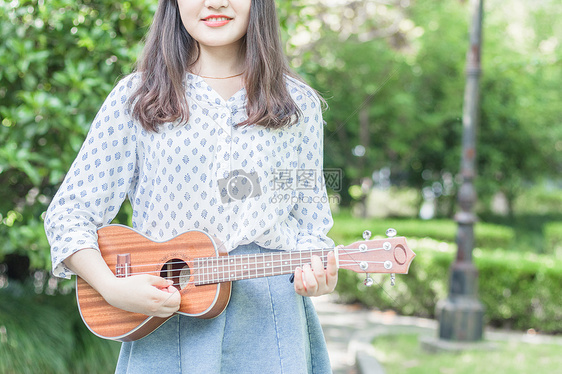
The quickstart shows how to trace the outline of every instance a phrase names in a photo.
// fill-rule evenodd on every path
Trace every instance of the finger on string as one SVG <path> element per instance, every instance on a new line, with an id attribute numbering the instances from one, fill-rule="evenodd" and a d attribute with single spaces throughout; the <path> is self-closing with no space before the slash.
<path id="1" fill-rule="evenodd" d="M 294 285 L 296 292 L 302 295 L 302 294 L 306 293 L 306 285 L 304 281 L 302 268 L 298 267 L 295 270 Z"/>
<path id="2" fill-rule="evenodd" d="M 318 257 L 317 256 L 313 256 L 312 261 L 312 267 L 314 276 L 316 280 L 317 286 L 317 291 L 325 292 L 323 290 L 325 287 L 327 283 L 327 274 L 324 268 L 324 264 L 322 260 Z"/>
<path id="3" fill-rule="evenodd" d="M 304 275 L 304 280 L 306 283 L 306 287 L 308 295 L 309 294 L 313 294 L 317 291 L 318 287 L 318 282 L 314 273 L 310 265 L 311 264 L 306 264 L 303 269 Z"/>
<path id="4" fill-rule="evenodd" d="M 333 276 L 337 275 L 338 269 L 334 252 L 332 251 L 328 253 L 327 258 L 327 268 L 326 268 L 328 275 L 332 275 Z"/>
<path id="5" fill-rule="evenodd" d="M 169 293 L 169 297 L 168 295 L 160 304 L 162 306 L 167 307 L 171 309 L 174 309 L 174 312 L 178 310 L 180 305 L 181 300 L 181 296 L 176 295 L 179 291 L 174 288 L 175 291 Z M 168 302 L 174 297 L 179 297 L 179 301 L 172 304 L 168 304 Z"/>
<path id="6" fill-rule="evenodd" d="M 338 278 L 338 269 L 335 258 L 335 254 L 331 251 L 328 255 L 327 268 L 326 274 L 327 284 L 328 287 L 330 292 L 334 290 L 336 286 Z"/>

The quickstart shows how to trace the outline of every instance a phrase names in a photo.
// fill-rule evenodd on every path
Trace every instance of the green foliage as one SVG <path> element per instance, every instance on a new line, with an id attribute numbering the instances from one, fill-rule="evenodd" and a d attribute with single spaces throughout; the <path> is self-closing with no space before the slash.
<path id="1" fill-rule="evenodd" d="M 90 333 L 80 319 L 73 295 L 62 295 L 50 296 L 34 292 L 32 284 L 23 286 L 12 281 L 8 287 L 0 288 L 0 358 L 0 373 L 105 373 L 114 371 L 120 344 L 103 340 Z"/>
<path id="2" fill-rule="evenodd" d="M 479 271 L 480 298 L 486 307 L 486 315 L 491 325 L 525 330 L 531 328 L 545 332 L 558 333 L 562 332 L 562 307 L 557 300 L 561 292 L 562 278 L 562 262 L 546 255 L 512 253 L 504 251 L 496 251 L 492 253 L 480 253 L 475 256 L 475 263 Z"/>
<path id="3" fill-rule="evenodd" d="M 553 222 L 558 222 L 562 221 L 562 191 L 551 183 L 547 184 L 540 184 L 524 190 L 515 201 L 515 210 L 519 214 L 503 216 L 487 213 L 480 214 L 483 221 L 497 224 L 497 225 L 510 227 L 515 232 L 515 237 L 509 249 L 519 251 L 527 251 L 536 253 L 553 254 L 553 241 L 546 236 L 546 226 Z"/>
<path id="4" fill-rule="evenodd" d="M 349 204 L 348 188 L 382 167 L 388 167 L 392 170 L 391 180 L 396 184 L 406 184 L 419 189 L 445 183 L 444 178 L 458 174 L 461 151 L 462 110 L 465 81 L 465 56 L 469 47 L 468 34 L 469 2 L 438 2 L 430 0 L 420 0 L 401 10 L 410 25 L 391 35 L 366 40 L 354 34 L 343 40 L 340 34 L 325 27 L 308 60 L 303 62 L 300 69 L 327 99 L 331 109 L 326 113 L 326 147 L 332 151 L 326 155 L 325 166 L 345 169 L 342 201 Z M 476 186 L 483 207 L 487 207 L 493 195 L 500 191 L 507 197 L 510 209 L 526 183 L 537 181 L 544 177 L 558 178 L 562 165 L 562 116 L 560 110 L 562 73 L 560 48 L 556 48 L 560 28 L 554 20 L 562 14 L 562 6 L 550 2 L 530 5 L 517 2 L 491 1 L 487 3 L 483 27 L 481 98 L 477 151 L 478 175 Z M 361 158 L 350 153 L 359 144 L 367 150 Z M 451 195 L 442 195 L 438 201 L 450 207 Z M 438 209 L 441 214 L 451 216 L 451 209 Z M 511 7 L 518 8 L 518 16 L 512 16 Z"/>
<path id="5" fill-rule="evenodd" d="M 432 220 L 406 219 L 364 219 L 353 217 L 348 213 L 343 212 L 335 216 L 336 224 L 330 232 L 330 236 L 339 244 L 348 244 L 351 242 L 361 240 L 362 234 L 364 230 L 370 230 L 373 235 L 383 235 L 389 227 L 397 230 L 399 236 L 404 236 L 408 238 L 430 238 L 454 243 L 459 225 L 453 220 L 438 219 Z M 478 222 L 475 226 L 475 230 L 476 246 L 485 249 L 508 248 L 513 242 L 515 235 L 514 230 L 503 225 L 494 224 L 483 222 Z"/>
<path id="6" fill-rule="evenodd" d="M 0 372 L 35 373 L 41 372 L 46 373 L 64 372 L 66 368 L 65 349 L 72 348 L 72 334 L 63 332 L 68 329 L 68 316 L 53 308 L 48 308 L 40 304 L 36 299 L 28 295 L 17 297 L 4 288 L 0 290 L 2 302 L 0 306 L 0 322 L 4 331 L 1 337 L 0 348 Z"/>
<path id="7" fill-rule="evenodd" d="M 479 297 L 485 306 L 487 322 L 493 326 L 523 329 L 532 328 L 546 332 L 558 333 L 562 331 L 562 309 L 556 295 L 562 292 L 562 263 L 560 258 L 554 259 L 551 252 L 544 254 L 534 234 L 530 239 L 515 237 L 514 229 L 500 224 L 478 223 L 475 230 L 476 242 L 482 247 L 474 250 L 474 261 L 479 273 Z M 397 229 L 399 235 L 406 236 L 409 246 L 418 254 L 413 261 L 408 275 L 397 275 L 397 285 L 390 288 L 388 275 L 374 275 L 375 286 L 367 289 L 362 283 L 364 276 L 341 270 L 337 291 L 342 300 L 348 302 L 357 301 L 369 306 L 381 309 L 392 309 L 401 314 L 433 317 L 436 302 L 447 297 L 449 280 L 449 270 L 457 246 L 453 244 L 458 224 L 449 220 L 382 220 L 353 218 L 347 213 L 335 216 L 335 224 L 329 235 L 340 245 L 360 240 L 363 230 L 368 229 L 375 235 L 384 233 L 389 226 Z M 539 222 L 537 228 L 545 227 L 545 242 L 554 243 L 559 247 L 562 242 L 561 222 Z M 516 227 L 532 226 L 537 219 L 531 217 L 518 223 Z M 522 241 L 525 245 L 518 245 L 516 241 Z M 536 245 L 526 245 L 532 241 Z M 485 243 L 490 243 L 490 248 L 486 247 Z"/>
<path id="8" fill-rule="evenodd" d="M 42 215 L 80 147 L 94 115 L 117 79 L 131 70 L 156 4 L 153 0 L 122 2 L 81 0 L 77 1 L 61 0 L 46 2 L 38 0 L 21 0 L 13 2 L 1 1 L 0 6 L 0 41 L 0 148 L 0 231 L 0 237 L 3 244 L 0 248 L 0 262 L 6 254 L 15 253 L 30 257 L 32 268 L 48 269 L 50 265 L 48 245 L 44 237 Z"/>
<path id="9" fill-rule="evenodd" d="M 371 41 L 367 43 L 349 40 L 344 43 L 338 42 L 338 34 L 326 33 L 316 51 L 327 62 L 321 61 L 315 65 L 312 61 L 301 69 L 306 70 L 312 85 L 322 93 L 328 102 L 329 109 L 324 116 L 327 123 L 325 131 L 325 148 L 332 150 L 325 153 L 325 167 L 340 167 L 345 170 L 342 190 L 344 204 L 350 198 L 347 194 L 348 187 L 375 170 L 385 167 L 390 163 L 401 168 L 400 160 L 408 160 L 416 150 L 409 147 L 417 133 L 416 124 L 411 119 L 415 111 L 412 96 L 404 93 L 406 83 L 400 77 L 409 76 L 408 67 L 401 55 L 389 47 L 387 41 L 383 39 Z M 352 150 L 359 145 L 365 146 L 365 155 L 361 157 L 352 155 Z M 368 123 L 360 124 L 360 113 L 366 113 L 369 119 Z"/>
<path id="10" fill-rule="evenodd" d="M 443 175 L 454 175 L 458 167 L 460 120 L 464 82 L 464 64 L 467 17 L 466 6 L 458 2 L 417 1 L 410 6 L 382 5 L 388 12 L 403 14 L 409 26 L 385 37 L 363 39 L 353 33 L 345 39 L 328 27 L 312 31 L 311 26 L 316 18 L 314 7 L 303 2 L 280 0 L 278 6 L 285 39 L 304 30 L 315 34 L 313 46 L 298 55 L 299 71 L 326 96 L 331 109 L 326 113 L 326 167 L 344 168 L 342 203 L 348 203 L 347 186 L 383 167 L 390 166 L 394 183 L 407 183 L 419 189 L 443 182 Z M 42 215 L 74 157 L 96 112 L 115 81 L 131 71 L 156 5 L 156 1 L 119 2 L 86 0 L 45 2 L 40 0 L 0 2 L 0 67 L 0 195 L 0 237 L 5 244 L 0 248 L 0 260 L 7 254 L 14 253 L 30 257 L 32 268 L 49 268 L 48 248 L 42 232 Z M 537 32 L 516 47 L 501 35 L 506 26 L 505 16 L 493 2 L 494 16 L 486 23 L 484 57 L 485 71 L 483 85 L 486 91 L 483 107 L 479 170 L 484 177 L 478 183 L 483 199 L 501 189 L 511 200 L 525 180 L 559 171 L 561 141 L 559 109 L 555 103 L 560 102 L 560 83 L 559 55 L 550 36 L 558 31 L 555 20 L 561 7 L 536 7 L 521 24 Z M 349 152 L 359 143 L 366 147 L 365 157 L 352 156 Z M 361 129 L 360 116 L 365 114 L 367 120 Z"/>
<path id="11" fill-rule="evenodd" d="M 42 215 L 80 147 L 96 112 L 117 79 L 130 72 L 140 48 L 140 43 L 155 10 L 156 1 L 146 0 L 121 2 L 80 0 L 76 1 L 62 0 L 47 2 L 39 0 L 0 1 L 0 114 L 0 242 L 0 268 L 7 256 L 22 260 L 29 257 L 29 270 L 25 266 L 8 269 L 8 274 L 21 279 L 31 276 L 31 269 L 50 269 L 49 247 L 44 234 Z M 10 286 L 0 290 L 0 373 L 81 373 L 110 372 L 114 370 L 118 346 L 95 337 L 85 328 L 79 317 L 73 295 L 47 296 L 41 289 L 37 295 L 29 286 L 18 287 L 16 281 L 10 280 Z M 123 221 L 127 220 L 126 212 L 120 216 Z"/>
<path id="12" fill-rule="evenodd" d="M 542 215 L 544 216 L 558 214 L 562 213 L 562 187 L 555 185 L 548 185 L 539 184 L 530 188 L 529 188 L 515 200 L 515 209 L 519 215 L 525 214 Z"/>
<path id="13" fill-rule="evenodd" d="M 558 258 L 562 258 L 562 222 L 553 222 L 547 223 L 544 227 L 544 234 L 546 246 L 546 252 L 550 254 L 554 254 Z"/>
<path id="14" fill-rule="evenodd" d="M 44 235 L 42 215 L 80 147 L 89 126 L 103 100 L 118 79 L 131 71 L 157 4 L 156 0 L 123 1 L 61 0 L 0 0 L 0 227 L 0 265 L 7 256 L 26 256 L 32 269 L 50 269 L 49 249 Z M 393 181 L 420 189 L 442 183 L 445 175 L 454 176 L 458 170 L 467 22 L 466 3 L 420 0 L 401 10 L 407 28 L 391 35 L 363 40 L 352 34 L 343 42 L 340 34 L 327 27 L 320 27 L 318 41 L 297 55 L 299 71 L 326 97 L 331 108 L 326 114 L 326 167 L 344 168 L 343 202 L 349 202 L 347 187 L 383 167 L 391 168 Z M 479 144 L 479 195 L 484 199 L 501 190 L 512 201 L 524 184 L 542 177 L 558 177 L 561 169 L 562 132 L 560 111 L 562 74 L 560 52 L 553 35 L 560 35 L 561 6 L 546 2 L 549 7 L 534 5 L 523 20 L 513 19 L 502 1 L 489 4 L 490 17 L 485 22 L 483 98 Z M 0 329 L 0 357 L 1 372 L 107 372 L 113 369 L 95 355 L 115 357 L 115 346 L 99 343 L 76 318 L 76 307 L 70 295 L 53 296 L 0 288 Z M 559 332 L 560 309 L 555 302 L 560 283 L 559 264 L 546 257 L 533 257 L 517 254 L 480 252 L 474 257 L 481 272 L 480 292 L 492 324 Z M 342 297 L 388 308 L 400 305 L 402 313 L 432 316 L 434 302 L 445 297 L 452 245 L 438 244 L 444 250 L 420 249 L 409 276 L 398 276 L 398 286 L 377 294 L 357 291 L 357 279 L 342 272 L 339 287 Z M 402 235 L 453 242 L 457 226 L 451 221 L 372 221 L 344 223 L 332 234 L 338 243 L 357 241 L 365 228 L 381 235 L 391 225 Z M 308 23 L 316 18 L 311 6 L 300 1 L 278 0 L 284 38 L 310 28 Z M 480 222 L 476 227 L 476 244 L 483 248 L 507 247 L 513 240 L 514 229 Z M 562 206 L 558 192 L 540 195 L 540 205 L 516 199 L 515 208 L 527 212 L 531 207 L 550 212 Z M 560 244 L 560 229 L 555 223 L 544 227 L 548 249 Z M 520 41 L 506 33 L 508 20 L 523 28 L 527 37 Z M 358 144 L 366 146 L 365 157 L 354 157 L 350 151 Z M 130 212 L 129 205 L 117 217 L 122 222 L 127 222 Z M 22 277 L 32 274 L 26 268 Z"/>
<path id="15" fill-rule="evenodd" d="M 516 253 L 500 250 L 492 251 L 477 251 L 473 252 L 475 265 L 479 272 L 479 298 L 485 307 L 485 317 L 489 325 L 520 330 L 533 329 L 547 333 L 562 333 L 562 307 L 558 301 L 558 296 L 562 291 L 562 260 L 553 260 L 550 256 L 525 253 Z M 407 275 L 397 275 L 397 283 L 395 287 L 390 287 L 387 276 L 375 276 L 376 284 L 369 289 L 362 285 L 362 276 L 350 272 L 340 271 L 340 280 L 336 290 L 344 302 L 356 301 L 375 308 L 396 310 L 400 314 L 427 317 L 434 317 L 436 302 L 447 297 L 447 289 L 449 269 L 454 257 L 454 247 L 443 243 L 433 242 L 433 246 L 427 246 L 431 242 L 417 243 L 410 240 L 409 245 L 417 254 Z"/>

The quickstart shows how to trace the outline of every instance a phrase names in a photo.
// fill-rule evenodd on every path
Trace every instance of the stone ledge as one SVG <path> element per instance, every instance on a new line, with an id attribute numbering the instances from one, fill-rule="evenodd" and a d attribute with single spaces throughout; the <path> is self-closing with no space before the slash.
<path id="1" fill-rule="evenodd" d="M 453 341 L 441 339 L 434 337 L 424 336 L 420 336 L 419 339 L 421 347 L 428 352 L 434 353 L 443 352 L 459 352 L 467 350 L 492 350 L 497 349 L 497 344 L 488 341 L 466 342 Z"/>

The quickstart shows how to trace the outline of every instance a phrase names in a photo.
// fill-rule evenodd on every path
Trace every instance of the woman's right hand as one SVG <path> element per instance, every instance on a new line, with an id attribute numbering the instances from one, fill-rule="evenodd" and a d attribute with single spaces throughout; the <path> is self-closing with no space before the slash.
<path id="1" fill-rule="evenodd" d="M 120 278 L 114 277 L 111 281 L 106 283 L 100 293 L 108 303 L 115 307 L 128 311 L 156 317 L 167 317 L 179 310 L 181 299 L 180 293 L 176 288 L 172 286 L 172 282 L 160 277 L 149 275 L 135 275 L 130 277 Z"/>
<path id="2" fill-rule="evenodd" d="M 146 274 L 120 278 L 116 277 L 106 264 L 98 250 L 89 248 L 85 248 L 76 252 L 64 260 L 65 265 L 89 284 L 111 305 L 127 311 L 158 317 L 167 317 L 179 310 L 181 299 L 180 292 L 172 286 L 172 282 L 160 277 Z"/>

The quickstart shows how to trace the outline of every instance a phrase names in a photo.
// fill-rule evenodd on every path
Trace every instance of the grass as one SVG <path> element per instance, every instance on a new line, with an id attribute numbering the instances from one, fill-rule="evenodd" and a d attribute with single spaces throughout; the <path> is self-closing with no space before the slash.
<path id="1" fill-rule="evenodd" d="M 20 284 L 12 280 L 6 287 L 0 288 L 0 373 L 14 373 L 23 374 L 46 373 L 71 374 L 109 373 L 114 371 L 121 343 L 101 339 L 93 335 L 85 326 L 80 319 L 73 294 L 52 296 L 35 293 L 31 284 Z"/>
<path id="2" fill-rule="evenodd" d="M 561 346 L 556 344 L 535 344 L 518 341 L 494 341 L 495 349 L 482 350 L 478 349 L 470 350 L 454 353 L 450 352 L 430 353 L 422 349 L 417 334 L 397 334 L 377 337 L 373 344 L 375 349 L 375 356 L 384 368 L 387 374 L 471 374 L 475 373 L 484 374 L 526 374 L 535 372 L 546 373 L 558 373 L 562 364 Z"/>

